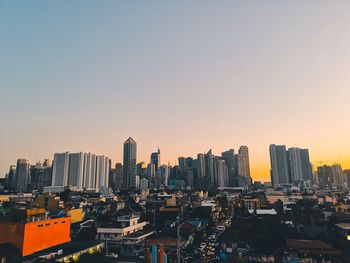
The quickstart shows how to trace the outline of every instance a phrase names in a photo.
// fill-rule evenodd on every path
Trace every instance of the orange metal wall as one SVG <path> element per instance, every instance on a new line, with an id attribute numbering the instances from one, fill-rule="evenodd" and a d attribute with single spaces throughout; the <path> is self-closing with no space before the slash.
<path id="1" fill-rule="evenodd" d="M 29 255 L 33 253 L 53 246 L 68 242 L 70 241 L 70 219 L 68 216 L 63 218 L 58 218 L 39 221 L 25 224 L 24 231 L 23 246 L 22 255 L 24 256 Z"/>

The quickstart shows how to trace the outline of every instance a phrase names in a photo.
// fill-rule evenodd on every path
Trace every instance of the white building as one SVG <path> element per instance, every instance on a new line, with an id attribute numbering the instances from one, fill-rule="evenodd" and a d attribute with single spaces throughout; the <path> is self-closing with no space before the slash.
<path id="1" fill-rule="evenodd" d="M 153 234 L 153 231 L 147 230 L 144 229 L 148 222 L 139 222 L 140 218 L 141 217 L 133 215 L 131 216 L 122 216 L 117 218 L 117 223 L 97 228 L 97 234 L 96 239 L 101 241 L 105 241 L 108 247 L 112 247 L 123 248 L 122 249 L 124 255 L 137 255 L 143 253 L 143 241 L 149 236 Z"/>
<path id="2" fill-rule="evenodd" d="M 64 186 L 68 185 L 68 179 L 69 157 L 69 153 L 67 152 L 65 153 L 56 153 L 54 154 L 54 158 L 52 176 L 52 186 Z"/>
<path id="3" fill-rule="evenodd" d="M 99 156 L 94 154 L 88 153 L 67 153 L 56 153 L 54 156 L 54 160 L 52 180 L 52 186 L 65 186 L 69 185 L 76 186 L 80 190 L 84 189 L 94 190 L 98 191 L 102 185 L 108 189 L 109 162 L 109 158 L 104 156 Z"/>

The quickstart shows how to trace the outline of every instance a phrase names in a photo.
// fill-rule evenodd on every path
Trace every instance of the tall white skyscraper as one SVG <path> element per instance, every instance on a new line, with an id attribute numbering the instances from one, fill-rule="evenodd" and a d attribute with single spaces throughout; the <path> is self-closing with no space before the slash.
<path id="1" fill-rule="evenodd" d="M 84 155 L 81 151 L 80 153 L 73 153 L 69 154 L 68 183 L 66 184 L 76 186 L 80 189 L 83 189 L 83 185 L 84 165 Z"/>
<path id="2" fill-rule="evenodd" d="M 103 186 L 108 187 L 109 173 L 109 158 L 104 156 L 99 156 L 94 154 L 88 153 L 65 153 L 56 153 L 54 156 L 54 161 L 52 181 L 52 186 L 65 186 L 69 185 L 76 186 L 79 190 L 86 189 L 94 190 L 98 191 L 102 185 Z"/>
<path id="3" fill-rule="evenodd" d="M 68 185 L 68 179 L 69 159 L 69 153 L 67 152 L 65 153 L 56 153 L 54 154 L 54 158 L 52 176 L 52 186 L 64 186 Z"/>

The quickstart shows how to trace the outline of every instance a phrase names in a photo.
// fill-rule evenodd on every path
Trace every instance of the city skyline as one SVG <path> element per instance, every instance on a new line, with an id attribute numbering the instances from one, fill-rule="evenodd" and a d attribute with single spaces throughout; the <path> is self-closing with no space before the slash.
<path id="1" fill-rule="evenodd" d="M 256 180 L 270 181 L 269 145 L 273 143 L 309 148 L 311 161 L 316 168 L 320 160 L 330 164 L 337 162 L 345 168 L 350 168 L 350 132 L 348 99 L 350 95 L 350 30 L 350 4 L 345 1 L 261 2 L 223 1 L 219 4 L 209 1 L 174 2 L 158 1 L 147 3 L 107 1 L 100 3 L 89 1 L 26 2 L 14 1 L 2 1 L 0 5 L 1 26 L 0 43 L 0 176 L 4 176 L 19 158 L 26 158 L 32 163 L 48 158 L 53 159 L 54 152 L 92 152 L 108 156 L 115 162 L 122 162 L 122 142 L 131 135 L 139 144 L 138 160 L 149 161 L 150 155 L 159 146 L 162 152 L 162 163 L 175 162 L 179 156 L 195 156 L 199 152 L 206 153 L 211 147 L 215 155 L 243 144 L 249 147 L 251 175 Z"/>
<path id="2" fill-rule="evenodd" d="M 142 150 L 142 141 L 136 153 L 136 164 L 141 162 L 150 163 L 150 158 L 151 154 L 161 150 L 161 159 L 160 165 L 165 165 L 169 164 L 173 166 L 178 164 L 178 158 L 184 156 L 193 158 L 197 158 L 197 154 L 205 154 L 208 150 L 212 150 L 213 154 L 220 156 L 222 152 L 232 149 L 237 153 L 242 146 L 239 144 L 232 146 L 226 148 L 221 150 L 214 150 L 213 151 L 214 147 L 210 147 L 205 150 L 201 152 L 197 152 L 193 154 L 178 154 L 174 159 L 170 159 L 163 156 L 167 156 L 166 151 L 162 150 L 162 147 L 158 146 L 152 150 L 148 154 Z M 251 171 L 250 174 L 254 182 L 255 181 L 271 182 L 271 177 L 270 173 L 271 165 L 269 150 L 270 145 L 269 145 L 266 152 L 267 158 L 269 164 L 267 166 L 260 170 L 254 165 L 254 160 L 251 156 L 252 149 L 248 146 L 249 150 L 249 160 L 250 164 L 249 167 Z M 54 159 L 55 152 L 70 153 L 76 153 L 93 152 L 88 150 L 63 150 L 61 151 L 55 151 L 51 154 L 43 156 L 35 160 L 29 158 L 23 157 L 19 157 L 14 160 L 8 167 L 4 169 L 4 173 L 0 177 L 1 178 L 5 176 L 10 170 L 12 165 L 16 166 L 16 162 L 21 159 L 29 161 L 30 165 L 35 165 L 38 161 L 39 163 L 47 159 L 53 161 Z M 318 166 L 340 164 L 344 170 L 350 168 L 349 162 L 340 162 L 340 158 L 334 159 L 323 159 L 315 160 L 312 158 L 313 154 L 313 150 L 307 147 L 301 147 L 306 148 L 311 152 L 310 155 L 311 164 L 313 165 L 313 171 L 316 172 Z M 109 156 L 111 162 L 112 168 L 118 163 L 123 163 L 123 142 L 120 146 L 121 153 L 119 154 L 120 158 L 114 158 L 115 155 L 98 152 L 97 155 Z M 286 144 L 276 145 L 279 146 L 284 146 L 286 150 L 291 149 L 295 149 L 296 146 L 290 147 Z M 39 155 L 33 152 L 33 156 L 37 156 Z M 128 137 L 130 138 L 126 140 L 132 139 L 133 141 L 133 137 Z M 259 178 L 258 175 L 262 175 Z M 297 149 L 299 149 L 299 144 Z"/>

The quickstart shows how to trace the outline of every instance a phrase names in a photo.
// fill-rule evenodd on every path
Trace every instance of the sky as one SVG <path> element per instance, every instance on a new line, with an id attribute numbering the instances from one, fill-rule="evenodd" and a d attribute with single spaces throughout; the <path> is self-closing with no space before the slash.
<path id="1" fill-rule="evenodd" d="M 54 152 L 85 151 L 108 156 L 115 162 L 122 162 L 122 144 L 130 135 L 138 144 L 138 161 L 149 161 L 149 154 L 160 146 L 162 163 L 175 164 L 178 156 L 195 156 L 210 149 L 218 155 L 225 150 L 245 145 L 249 146 L 251 170 L 254 179 L 268 181 L 270 168 L 268 148 L 270 143 L 309 148 L 313 164 L 339 162 L 345 168 L 350 168 L 350 1 L 208 1 L 204 0 L 190 1 L 78 1 L 34 1 L 0 0 L 0 176 L 4 176 L 11 164 L 15 164 L 18 158 L 25 158 L 34 163 L 45 158 L 53 158 Z"/>

